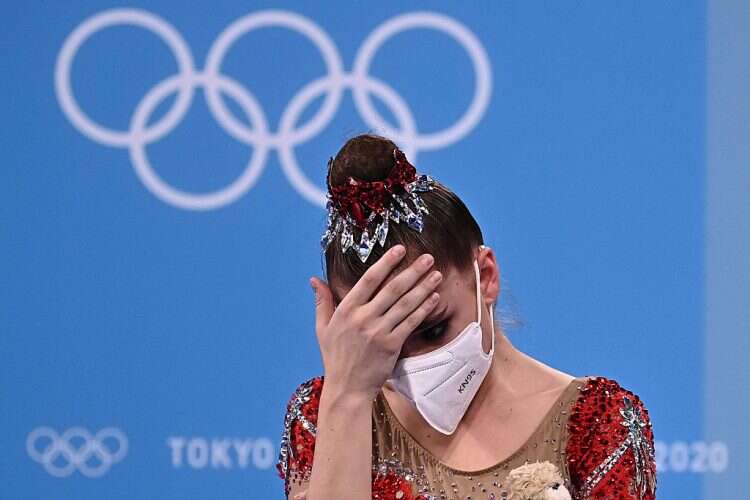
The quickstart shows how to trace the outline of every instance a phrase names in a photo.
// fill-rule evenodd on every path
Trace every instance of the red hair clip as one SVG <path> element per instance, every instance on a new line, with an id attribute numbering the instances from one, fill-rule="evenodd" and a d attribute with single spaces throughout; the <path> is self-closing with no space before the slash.
<path id="1" fill-rule="evenodd" d="M 389 219 L 397 223 L 405 221 L 410 228 L 421 232 L 423 227 L 422 214 L 429 214 L 427 207 L 418 193 L 434 189 L 434 179 L 426 174 L 419 174 L 399 148 L 394 148 L 393 153 L 395 164 L 387 178 L 380 181 L 366 181 L 349 176 L 344 184 L 332 187 L 328 181 L 327 208 L 327 228 L 321 239 L 321 246 L 324 251 L 341 230 L 341 246 L 344 253 L 350 248 L 354 248 L 361 261 L 365 262 L 369 256 L 376 241 L 383 247 L 388 233 Z M 353 230 L 355 226 L 362 231 L 359 243 L 355 245 Z M 370 230 L 372 222 L 378 219 L 371 237 Z M 329 158 L 329 175 L 333 158 Z M 406 200 L 411 200 L 413 208 L 409 207 Z"/>

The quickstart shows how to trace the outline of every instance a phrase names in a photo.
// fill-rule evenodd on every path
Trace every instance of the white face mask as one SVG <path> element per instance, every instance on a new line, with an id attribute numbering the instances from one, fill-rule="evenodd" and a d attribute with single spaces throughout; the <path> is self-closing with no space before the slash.
<path id="1" fill-rule="evenodd" d="M 489 369 L 494 351 L 494 325 L 491 306 L 490 313 L 492 329 L 492 344 L 489 353 L 484 353 L 482 345 L 480 279 L 478 264 L 475 259 L 477 320 L 468 324 L 461 333 L 447 344 L 427 353 L 398 360 L 389 380 L 395 389 L 415 404 L 418 411 L 429 424 L 441 433 L 449 435 L 454 432 L 481 384 Z"/>

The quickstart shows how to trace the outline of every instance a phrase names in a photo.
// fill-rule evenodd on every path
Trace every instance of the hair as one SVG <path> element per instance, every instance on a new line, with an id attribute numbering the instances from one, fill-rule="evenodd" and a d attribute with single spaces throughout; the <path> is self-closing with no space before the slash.
<path id="1" fill-rule="evenodd" d="M 443 184 L 436 180 L 433 189 L 419 194 L 431 212 L 425 216 L 422 233 L 410 228 L 404 223 L 390 223 L 384 247 L 375 244 L 367 261 L 363 264 L 354 251 L 342 252 L 340 238 L 334 238 L 325 251 L 326 274 L 329 282 L 333 279 L 336 285 L 348 288 L 353 287 L 367 269 L 390 248 L 398 244 L 403 244 L 407 252 L 394 272 L 398 272 L 423 253 L 431 253 L 434 258 L 434 267 L 445 275 L 452 266 L 461 273 L 472 268 L 474 249 L 484 243 L 480 227 L 466 206 L 458 196 Z M 398 146 L 388 138 L 369 133 L 352 137 L 341 147 L 329 167 L 328 177 L 331 187 L 344 184 L 349 176 L 366 181 L 374 181 L 386 179 L 395 163 L 392 150 Z M 355 241 L 359 241 L 359 233 L 354 234 Z"/>

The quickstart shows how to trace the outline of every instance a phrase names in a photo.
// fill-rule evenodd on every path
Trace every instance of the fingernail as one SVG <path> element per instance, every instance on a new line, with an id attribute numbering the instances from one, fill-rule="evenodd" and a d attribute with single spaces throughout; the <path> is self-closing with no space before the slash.
<path id="1" fill-rule="evenodd" d="M 405 252 L 405 249 L 403 245 L 398 245 L 393 248 L 393 254 L 398 257 L 402 256 Z"/>

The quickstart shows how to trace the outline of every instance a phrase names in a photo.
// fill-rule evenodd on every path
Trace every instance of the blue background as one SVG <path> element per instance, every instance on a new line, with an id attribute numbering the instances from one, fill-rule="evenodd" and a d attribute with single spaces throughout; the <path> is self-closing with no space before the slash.
<path id="1" fill-rule="evenodd" d="M 2 215 L 2 309 L 0 319 L 0 498 L 123 499 L 283 498 L 283 484 L 268 463 L 229 468 L 174 466 L 168 437 L 271 439 L 275 463 L 285 404 L 298 383 L 321 372 L 309 276 L 322 274 L 318 240 L 324 228 L 324 210 L 301 196 L 281 171 L 278 154 L 272 148 L 258 182 L 236 201 L 211 210 L 187 210 L 158 199 L 135 175 L 127 149 L 105 146 L 80 133 L 60 107 L 54 84 L 55 61 L 68 35 L 85 20 L 122 2 L 34 2 L 7 3 L 0 47 L 3 52 Z M 445 14 L 470 29 L 486 50 L 492 69 L 492 95 L 479 123 L 457 142 L 418 155 L 415 165 L 450 186 L 470 207 L 501 264 L 504 320 L 518 319 L 524 325 L 508 330 L 512 341 L 527 354 L 574 375 L 607 375 L 641 396 L 649 410 L 658 444 L 660 498 L 696 498 L 709 475 L 725 483 L 744 465 L 734 461 L 732 435 L 713 435 L 730 450 L 729 463 L 720 471 L 676 464 L 681 445 L 704 442 L 705 371 L 705 280 L 707 9 L 703 2 L 489 2 L 473 3 L 377 2 L 299 3 L 222 1 L 210 2 L 126 2 L 167 20 L 186 40 L 199 70 L 215 37 L 240 16 L 269 8 L 288 9 L 318 24 L 334 41 L 348 72 L 363 40 L 380 24 L 406 11 L 425 10 Z M 94 121 L 125 131 L 138 102 L 155 85 L 177 71 L 173 55 L 155 34 L 130 25 L 102 29 L 83 44 L 72 65 L 72 88 L 81 107 Z M 408 105 L 422 134 L 453 125 L 471 102 L 474 80 L 470 59 L 456 41 L 439 31 L 417 29 L 395 35 L 379 49 L 369 72 L 392 87 Z M 239 175 L 253 148 L 231 137 L 212 116 L 199 88 L 187 114 L 173 131 L 146 148 L 152 165 L 164 180 L 184 191 L 205 192 L 223 188 Z M 253 92 L 275 132 L 284 107 L 301 87 L 326 72 L 315 46 L 298 33 L 280 28 L 265 28 L 243 36 L 229 51 L 221 70 Z M 118 427 L 128 436 L 128 455 L 98 480 L 78 474 L 54 478 L 26 452 L 27 435 L 42 425 L 57 429 Z M 307 177 L 323 190 L 326 161 L 349 136 L 375 129 L 364 121 L 347 90 L 330 124 L 293 150 Z M 174 94 L 158 106 L 153 122 L 173 105 Z M 300 120 L 308 120 L 323 101 L 319 97 Z M 385 104 L 376 107 L 395 125 Z"/>

